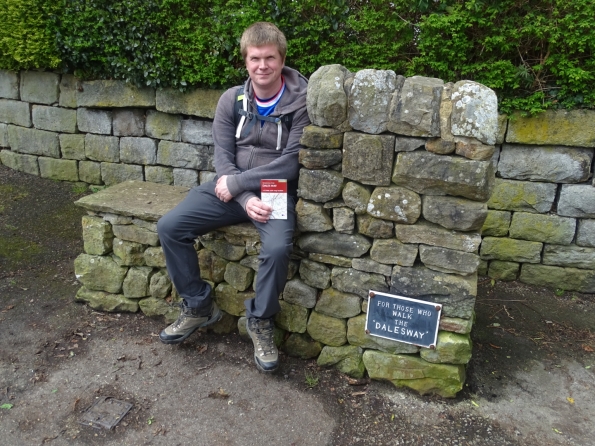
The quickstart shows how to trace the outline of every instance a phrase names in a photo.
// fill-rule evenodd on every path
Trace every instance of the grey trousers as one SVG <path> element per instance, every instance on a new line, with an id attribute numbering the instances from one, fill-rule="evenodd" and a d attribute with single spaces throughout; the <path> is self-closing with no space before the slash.
<path id="1" fill-rule="evenodd" d="M 194 242 L 197 237 L 221 227 L 251 220 L 241 205 L 234 200 L 227 203 L 220 201 L 215 194 L 215 182 L 208 182 L 192 189 L 184 200 L 159 220 L 157 226 L 159 236 L 166 260 L 167 270 L 174 285 L 187 306 L 202 310 L 211 306 L 211 287 L 200 276 L 197 254 L 194 248 Z M 262 245 L 259 256 L 260 260 L 255 291 L 256 295 L 255 299 L 247 299 L 245 303 L 248 317 L 270 318 L 280 310 L 278 299 L 284 288 L 287 278 L 289 259 L 293 247 L 292 240 L 295 224 L 295 202 L 292 196 L 288 196 L 288 220 L 270 220 L 266 223 L 253 222 L 260 235 Z"/>

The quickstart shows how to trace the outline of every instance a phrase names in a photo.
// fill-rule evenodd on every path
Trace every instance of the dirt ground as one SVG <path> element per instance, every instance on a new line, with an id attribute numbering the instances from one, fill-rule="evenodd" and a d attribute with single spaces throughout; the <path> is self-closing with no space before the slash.
<path id="1" fill-rule="evenodd" d="M 272 376 L 259 374 L 253 365 L 251 345 L 236 335 L 195 334 L 180 346 L 164 346 L 156 338 L 164 323 L 136 314 L 102 314 L 73 301 L 79 285 L 74 278 L 73 260 L 82 250 L 80 219 L 84 212 L 72 204 L 82 192 L 76 185 L 41 179 L 0 167 L 0 393 L 0 443 L 14 445 L 65 444 L 156 445 L 401 445 L 595 445 L 595 296 L 530 287 L 517 282 L 504 283 L 482 278 L 476 308 L 477 320 L 472 333 L 474 349 L 464 390 L 453 400 L 421 396 L 388 383 L 349 380 L 336 371 L 318 368 L 315 362 L 283 357 L 280 372 Z M 132 409 L 113 430 L 97 429 L 80 422 L 85 410 L 104 395 L 132 403 Z"/>

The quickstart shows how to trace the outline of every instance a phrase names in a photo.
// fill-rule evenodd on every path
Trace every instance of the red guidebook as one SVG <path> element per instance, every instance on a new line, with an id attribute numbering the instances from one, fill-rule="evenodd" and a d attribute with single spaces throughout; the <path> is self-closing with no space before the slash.
<path id="1" fill-rule="evenodd" d="M 261 201 L 273 208 L 274 209 L 269 219 L 287 219 L 287 180 L 283 179 L 263 179 L 261 182 Z"/>

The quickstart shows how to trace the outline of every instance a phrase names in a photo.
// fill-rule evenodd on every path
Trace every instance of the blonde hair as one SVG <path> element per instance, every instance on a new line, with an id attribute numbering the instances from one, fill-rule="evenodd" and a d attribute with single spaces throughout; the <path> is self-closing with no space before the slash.
<path id="1" fill-rule="evenodd" d="M 243 59 L 246 60 L 248 48 L 250 46 L 258 47 L 270 44 L 272 44 L 276 46 L 283 61 L 285 60 L 287 49 L 287 44 L 285 36 L 274 24 L 267 22 L 256 22 L 246 29 L 243 33 L 240 42 L 240 48 Z"/>

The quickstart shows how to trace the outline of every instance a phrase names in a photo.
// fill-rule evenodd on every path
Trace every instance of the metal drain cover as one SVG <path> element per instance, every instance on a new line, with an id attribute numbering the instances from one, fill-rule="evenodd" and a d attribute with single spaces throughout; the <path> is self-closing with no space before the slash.
<path id="1" fill-rule="evenodd" d="M 110 397 L 100 397 L 82 416 L 80 422 L 81 424 L 91 426 L 95 428 L 99 428 L 112 429 L 126 414 L 133 406 L 131 403 L 123 401 Z"/>

